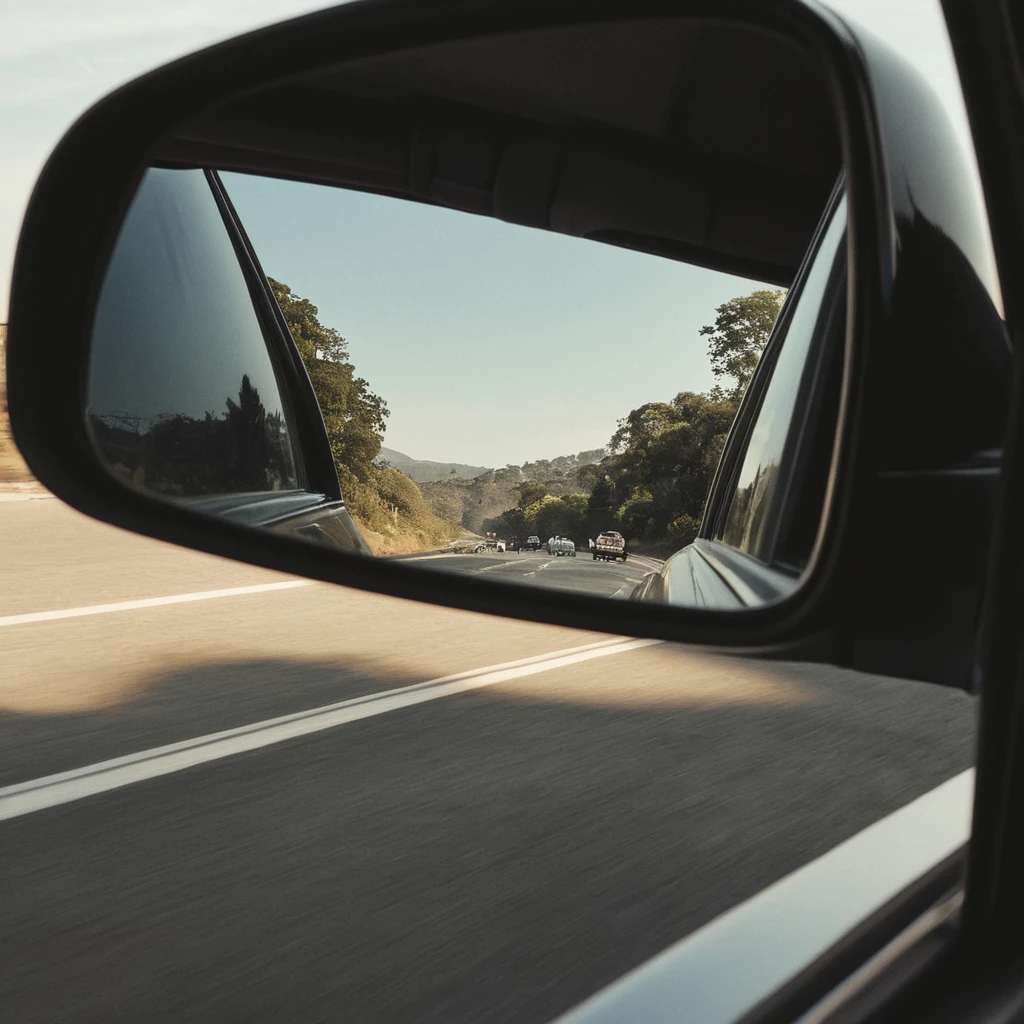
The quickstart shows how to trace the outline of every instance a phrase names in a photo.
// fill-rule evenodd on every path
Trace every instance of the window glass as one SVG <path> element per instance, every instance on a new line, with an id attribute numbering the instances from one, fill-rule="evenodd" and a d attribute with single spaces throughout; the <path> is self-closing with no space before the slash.
<path id="1" fill-rule="evenodd" d="M 720 538 L 725 543 L 766 562 L 771 561 L 773 544 L 784 494 L 785 475 L 791 471 L 795 450 L 798 401 L 813 345 L 828 315 L 829 306 L 825 299 L 834 263 L 846 231 L 846 201 L 839 204 L 820 245 L 785 329 L 785 336 L 751 429 Z"/>
<path id="2" fill-rule="evenodd" d="M 236 253 L 204 171 L 156 169 L 148 171 L 127 215 L 102 290 L 93 331 L 88 380 L 87 414 L 95 442 L 111 468 L 139 487 L 170 497 L 181 497 L 297 489 L 300 485 L 296 451 L 268 348 Z"/>

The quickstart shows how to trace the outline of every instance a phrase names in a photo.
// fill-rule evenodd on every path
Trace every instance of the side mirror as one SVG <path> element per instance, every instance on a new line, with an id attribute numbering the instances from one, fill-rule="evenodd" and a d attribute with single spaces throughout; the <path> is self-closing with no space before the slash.
<path id="1" fill-rule="evenodd" d="M 800 1 L 470 4 L 369 0 L 318 13 L 230 41 L 139 78 L 87 112 L 60 143 L 40 177 L 19 243 L 11 301 L 8 400 L 16 439 L 32 469 L 64 501 L 97 518 L 165 540 L 288 572 L 424 601 L 584 628 L 808 658 L 968 686 L 1006 405 L 1007 351 L 970 175 L 936 98 L 871 37 Z M 697 388 L 676 371 L 681 342 L 639 286 L 668 271 L 693 292 L 789 289 L 761 356 L 758 344 L 733 350 L 722 336 L 728 389 Z M 345 311 L 365 339 L 357 359 L 341 335 L 351 329 L 320 317 L 275 263 L 344 276 L 350 289 Z M 324 271 L 343 249 L 314 249 L 323 222 L 337 221 L 351 266 Z M 390 230 L 396 241 L 377 264 L 354 266 Z M 625 325 L 618 348 L 594 340 L 618 316 Z M 418 230 L 422 262 L 410 268 L 403 254 Z M 933 294 L 956 294 L 955 308 L 937 308 Z M 430 341 L 433 320 L 451 325 L 441 340 Z"/>

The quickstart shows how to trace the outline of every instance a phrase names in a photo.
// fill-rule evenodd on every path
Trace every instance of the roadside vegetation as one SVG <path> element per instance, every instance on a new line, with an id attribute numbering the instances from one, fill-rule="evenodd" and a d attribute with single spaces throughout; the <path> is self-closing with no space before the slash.
<path id="1" fill-rule="evenodd" d="M 374 554 L 397 554 L 440 547 L 465 532 L 458 521 L 437 516 L 413 480 L 379 460 L 389 411 L 384 400 L 372 392 L 367 381 L 358 376 L 349 356 L 347 341 L 337 331 L 320 323 L 317 307 L 308 300 L 295 295 L 287 285 L 270 278 L 270 284 L 286 320 L 319 402 L 346 503 Z"/>
<path id="2" fill-rule="evenodd" d="M 375 550 L 405 551 L 439 546 L 461 535 L 480 535 L 491 530 L 508 539 L 561 534 L 582 541 L 612 528 L 625 534 L 632 548 L 664 554 L 694 540 L 706 499 L 736 409 L 780 310 L 784 292 L 762 288 L 718 306 L 714 323 L 703 327 L 716 384 L 708 393 L 681 392 L 668 401 L 645 403 L 622 418 L 605 448 L 486 471 L 468 480 L 452 470 L 442 479 L 417 483 L 379 457 L 388 409 L 353 372 L 343 338 L 318 322 L 315 307 L 275 281 L 274 286 L 322 402 L 337 414 L 325 417 L 347 501 Z"/>
<path id="3" fill-rule="evenodd" d="M 696 536 L 714 473 L 736 410 L 779 312 L 785 292 L 763 289 L 732 299 L 716 308 L 716 321 L 699 332 L 708 339 L 709 354 L 716 384 L 708 393 L 681 392 L 669 401 L 645 403 L 622 418 L 601 456 L 567 474 L 543 481 L 535 479 L 519 484 L 516 503 L 483 522 L 484 529 L 521 537 L 535 534 L 544 539 L 556 533 L 581 541 L 607 529 L 621 531 L 632 549 L 663 555 L 691 542 Z"/>
<path id="4" fill-rule="evenodd" d="M 622 531 L 632 548 L 663 554 L 689 543 L 696 535 L 713 475 L 740 400 L 781 307 L 783 291 L 761 289 L 718 306 L 714 323 L 701 328 L 717 384 L 707 393 L 681 392 L 669 400 L 646 403 L 623 417 L 604 448 L 490 470 L 468 479 L 453 468 L 441 479 L 419 483 L 381 457 L 389 409 L 354 368 L 345 338 L 319 321 L 317 307 L 279 281 L 270 281 L 317 394 L 347 505 L 375 554 L 399 554 L 442 547 L 457 539 L 493 531 L 510 539 L 561 534 L 582 543 L 604 530 Z M 29 476 L 8 436 L 5 405 L 0 411 L 0 479 L 24 480 Z"/>

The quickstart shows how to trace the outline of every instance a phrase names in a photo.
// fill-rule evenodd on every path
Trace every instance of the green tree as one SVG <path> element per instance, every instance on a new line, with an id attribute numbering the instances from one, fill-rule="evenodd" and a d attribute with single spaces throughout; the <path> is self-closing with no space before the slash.
<path id="1" fill-rule="evenodd" d="M 239 392 L 237 405 L 230 397 L 226 401 L 227 411 L 226 416 L 233 434 L 234 462 L 243 490 L 263 490 L 267 485 L 267 463 L 266 413 L 258 391 L 252 384 L 248 375 L 243 375 Z"/>
<path id="2" fill-rule="evenodd" d="M 629 537 L 680 546 L 693 540 L 736 407 L 736 401 L 722 396 L 682 392 L 669 402 L 648 403 L 630 412 L 620 423 L 608 446 L 613 454 L 600 463 L 601 476 L 593 486 L 588 503 L 587 521 L 590 532 L 618 528 Z"/>
<path id="3" fill-rule="evenodd" d="M 343 486 L 350 485 L 353 478 L 365 483 L 374 477 L 374 460 L 378 458 L 383 440 L 388 412 L 386 402 L 371 391 L 367 382 L 356 375 L 349 359 L 347 341 L 334 329 L 323 325 L 318 318 L 318 308 L 309 301 L 294 294 L 286 284 L 270 279 L 271 286 L 305 366 L 319 404 L 334 458 Z"/>
<path id="4" fill-rule="evenodd" d="M 644 488 L 637 488 L 626 500 L 617 511 L 617 517 L 623 532 L 632 537 L 647 537 L 652 533 L 658 509 L 651 493 Z"/>
<path id="5" fill-rule="evenodd" d="M 485 532 L 494 532 L 511 543 L 514 538 L 521 542 L 525 541 L 526 536 L 529 531 L 525 511 L 518 506 L 504 511 L 498 516 L 485 520 L 483 526 Z"/>
<path id="6" fill-rule="evenodd" d="M 574 494 L 561 497 L 548 494 L 524 509 L 522 523 L 529 532 L 540 536 L 542 541 L 553 535 L 565 536 L 579 540 L 585 531 L 585 520 L 588 496 L 584 494 Z"/>
<path id="7" fill-rule="evenodd" d="M 737 399 L 743 394 L 780 311 L 785 292 L 777 289 L 758 289 L 747 295 L 736 297 L 717 307 L 715 323 L 701 328 L 700 334 L 707 337 L 713 373 L 725 384 L 717 386 L 722 396 Z"/>
<path id="8" fill-rule="evenodd" d="M 566 495 L 562 500 L 569 513 L 567 535 L 574 539 L 577 543 L 581 543 L 587 532 L 587 518 L 589 499 L 589 494 L 578 492 Z"/>
<path id="9" fill-rule="evenodd" d="M 595 463 L 590 463 L 581 466 L 575 473 L 574 483 L 581 491 L 590 494 L 597 482 L 603 476 L 602 471 L 599 465 Z"/>
<path id="10" fill-rule="evenodd" d="M 457 491 L 436 497 L 436 504 L 443 508 L 441 516 L 411 477 L 392 467 L 380 454 L 388 413 L 386 403 L 371 390 L 366 380 L 357 376 L 349 356 L 347 341 L 340 333 L 320 322 L 316 305 L 292 292 L 287 285 L 271 279 L 272 289 L 285 318 L 317 398 L 347 504 L 375 553 L 388 554 L 422 550 L 452 539 L 460 533 L 464 501 Z M 244 380 L 237 407 L 229 400 L 229 414 L 245 426 L 256 418 L 257 408 Z M 280 431 L 282 425 L 265 416 L 269 443 Z M 448 478 L 453 482 L 443 485 L 452 491 L 455 478 Z"/>
<path id="11" fill-rule="evenodd" d="M 308 364 L 319 359 L 335 362 L 348 362 L 348 342 L 335 329 L 324 326 L 318 319 L 319 308 L 308 300 L 295 295 L 288 286 L 268 277 L 273 292 L 304 363 Z"/>
<path id="12" fill-rule="evenodd" d="M 520 499 L 519 504 L 523 509 L 539 501 L 548 493 L 546 485 L 541 482 L 528 480 L 519 485 L 518 489 Z"/>
<path id="13" fill-rule="evenodd" d="M 587 504 L 587 536 L 592 537 L 606 530 L 617 528 L 619 524 L 616 511 L 618 504 L 614 475 L 615 469 L 610 462 L 592 487 Z"/>

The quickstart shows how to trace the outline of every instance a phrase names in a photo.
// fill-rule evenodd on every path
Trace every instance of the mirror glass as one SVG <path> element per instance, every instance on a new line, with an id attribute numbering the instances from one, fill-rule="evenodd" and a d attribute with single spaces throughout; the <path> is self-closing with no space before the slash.
<path id="1" fill-rule="evenodd" d="M 460 192 L 425 201 L 241 172 L 228 165 L 153 167 L 145 173 L 116 242 L 95 315 L 86 391 L 86 418 L 100 459 L 124 484 L 196 510 L 371 557 L 399 559 L 419 568 L 602 597 L 738 608 L 786 596 L 806 567 L 820 521 L 838 402 L 846 207 L 825 193 L 813 217 L 723 210 L 717 222 L 682 174 L 679 187 L 659 169 L 662 196 L 595 156 L 561 164 L 546 231 L 525 216 L 481 216 Z M 717 238 L 717 258 L 658 234 L 691 237 L 687 201 L 700 209 L 699 239 Z M 800 272 L 784 273 L 771 261 L 781 252 L 810 252 Z M 439 141 L 434 156 L 437 182 L 446 150 Z"/>

